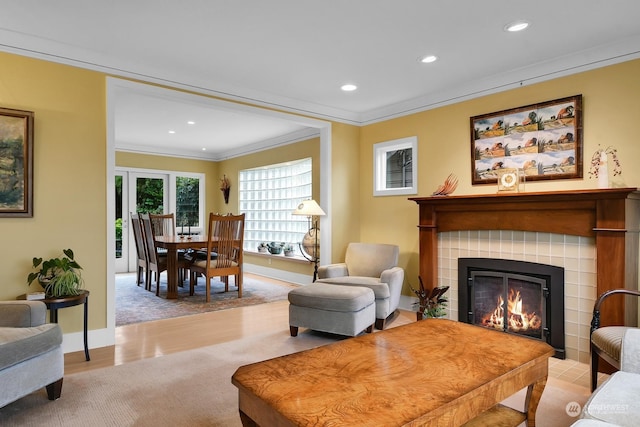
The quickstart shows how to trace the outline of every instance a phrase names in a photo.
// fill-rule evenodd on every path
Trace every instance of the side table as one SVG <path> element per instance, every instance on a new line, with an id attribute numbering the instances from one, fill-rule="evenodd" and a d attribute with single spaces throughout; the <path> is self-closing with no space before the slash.
<path id="1" fill-rule="evenodd" d="M 88 348 L 88 299 L 90 292 L 87 290 L 80 290 L 81 293 L 77 295 L 65 297 L 45 297 L 45 299 L 35 300 L 36 301 L 40 301 L 44 303 L 50 311 L 50 323 L 58 323 L 58 309 L 60 309 L 84 304 L 84 349 L 86 361 L 90 361 L 89 349 Z M 26 299 L 26 293 L 17 297 L 17 299 Z"/>

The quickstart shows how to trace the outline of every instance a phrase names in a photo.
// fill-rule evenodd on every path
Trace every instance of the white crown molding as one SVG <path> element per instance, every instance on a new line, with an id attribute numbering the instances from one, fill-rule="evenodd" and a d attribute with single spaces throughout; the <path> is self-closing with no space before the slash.
<path id="1" fill-rule="evenodd" d="M 358 124 L 359 114 L 344 110 L 279 96 L 272 94 L 218 82 L 216 87 L 210 87 L 210 82 L 202 81 L 195 76 L 176 75 L 167 70 L 160 70 L 134 62 L 121 61 L 111 56 L 27 34 L 0 29 L 0 51 L 6 52 L 96 71 L 117 77 L 134 79 L 222 98 L 227 100 L 252 104 L 256 106 L 276 109 L 302 115 L 311 116 L 322 119 L 353 124 Z"/>
<path id="2" fill-rule="evenodd" d="M 192 76 L 176 76 L 165 70 L 162 75 L 157 69 L 146 68 L 140 64 L 117 61 L 106 55 L 20 33 L 0 29 L 0 50 L 21 55 L 93 70 L 116 76 L 137 79 L 234 101 L 248 103 L 260 107 L 265 107 L 316 118 L 361 126 L 443 106 L 527 85 L 640 58 L 640 37 L 632 37 L 613 44 L 596 46 L 590 49 L 477 81 L 454 89 L 425 95 L 362 113 L 356 113 L 248 89 L 223 85 L 214 88 Z"/>

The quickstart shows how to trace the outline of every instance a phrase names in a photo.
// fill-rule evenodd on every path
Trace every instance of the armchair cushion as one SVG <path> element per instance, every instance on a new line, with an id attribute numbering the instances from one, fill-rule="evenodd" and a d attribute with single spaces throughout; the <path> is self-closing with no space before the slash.
<path id="1" fill-rule="evenodd" d="M 55 324 L 45 324 L 40 326 L 30 327 L 0 327 L 0 370 L 4 369 L 52 350 L 60 346 L 62 342 L 62 334 L 59 325 Z"/>
<path id="2" fill-rule="evenodd" d="M 17 300 L 19 301 L 3 301 L 0 305 L 0 327 L 29 327 L 43 325 L 46 321 L 46 305 L 39 301 Z"/>
<path id="3" fill-rule="evenodd" d="M 341 277 L 336 277 L 329 279 L 320 279 L 315 282 L 318 283 L 323 283 L 339 285 L 346 285 L 367 287 L 373 290 L 376 299 L 386 299 L 390 297 L 390 293 L 388 284 L 383 282 L 378 278 L 372 277 L 350 276 L 345 276 Z"/>
<path id="4" fill-rule="evenodd" d="M 399 247 L 395 245 L 384 244 L 350 243 L 348 246 L 345 257 L 345 263 L 347 267 L 349 276 L 380 277 L 383 271 L 397 266 L 399 251 Z"/>
<path id="5" fill-rule="evenodd" d="M 620 326 L 608 326 L 594 330 L 591 337 L 592 344 L 609 356 L 615 360 L 620 360 L 620 356 L 622 343 L 622 338 L 625 331 L 629 329 L 628 327 Z"/>
<path id="6" fill-rule="evenodd" d="M 585 405 L 582 412 L 581 417 L 585 419 L 594 419 L 605 422 L 611 423 L 618 426 L 637 426 L 640 418 L 640 406 L 636 404 L 640 394 L 640 377 L 638 374 L 621 371 L 619 371 L 611 375 L 611 377 L 597 388 L 596 392 L 591 396 Z"/>
<path id="7" fill-rule="evenodd" d="M 623 335 L 621 357 L 621 370 L 624 371 L 640 374 L 640 328 L 628 328 Z"/>

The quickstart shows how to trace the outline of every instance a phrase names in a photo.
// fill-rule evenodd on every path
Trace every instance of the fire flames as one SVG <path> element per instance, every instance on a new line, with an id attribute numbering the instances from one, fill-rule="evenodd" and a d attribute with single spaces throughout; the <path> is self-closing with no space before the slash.
<path id="1" fill-rule="evenodd" d="M 507 305 L 507 330 L 516 332 L 541 329 L 542 323 L 541 319 L 535 312 L 529 313 L 523 312 L 523 301 L 520 292 L 510 288 Z M 504 300 L 502 296 L 499 296 L 497 306 L 495 310 L 484 317 L 481 324 L 483 326 L 501 330 L 505 330 L 504 323 Z"/>

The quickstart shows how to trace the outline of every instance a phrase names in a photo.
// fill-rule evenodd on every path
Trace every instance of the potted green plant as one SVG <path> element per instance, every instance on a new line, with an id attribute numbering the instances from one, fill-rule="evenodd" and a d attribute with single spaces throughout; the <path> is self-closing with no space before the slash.
<path id="1" fill-rule="evenodd" d="M 422 279 L 419 277 L 420 288 L 417 290 L 410 286 L 411 289 L 418 298 L 419 309 L 417 313 L 417 320 L 421 320 L 424 318 L 441 318 L 447 315 L 446 309 L 448 305 L 448 300 L 444 294 L 448 291 L 449 286 L 440 287 L 436 287 L 430 290 L 431 291 L 425 289 Z"/>
<path id="2" fill-rule="evenodd" d="M 39 282 L 48 297 L 61 297 L 79 294 L 83 283 L 83 279 L 80 271 L 82 268 L 74 258 L 74 252 L 70 249 L 63 249 L 64 256 L 50 259 L 43 261 L 43 259 L 34 257 L 32 264 L 34 271 L 29 274 L 27 280 L 29 286 L 35 279 Z"/>

